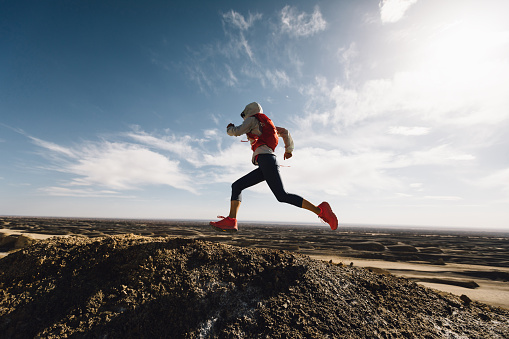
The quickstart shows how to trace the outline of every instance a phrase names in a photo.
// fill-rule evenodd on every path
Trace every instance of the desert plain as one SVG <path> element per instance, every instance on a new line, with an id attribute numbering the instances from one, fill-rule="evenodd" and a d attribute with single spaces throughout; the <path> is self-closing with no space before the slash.
<path id="1" fill-rule="evenodd" d="M 13 242 L 6 241 L 22 234 L 30 239 L 42 239 L 75 235 L 90 238 L 127 234 L 132 234 L 150 237 L 164 237 L 197 239 L 242 247 L 276 249 L 294 252 L 332 263 L 364 267 L 374 272 L 404 277 L 427 287 L 461 296 L 490 305 L 509 309 L 509 232 L 491 232 L 460 230 L 405 229 L 379 226 L 341 226 L 334 232 L 325 225 L 272 224 L 250 223 L 239 223 L 239 232 L 234 234 L 218 233 L 212 230 L 205 221 L 88 219 L 12 217 L 0 217 L 0 257 L 16 249 Z"/>

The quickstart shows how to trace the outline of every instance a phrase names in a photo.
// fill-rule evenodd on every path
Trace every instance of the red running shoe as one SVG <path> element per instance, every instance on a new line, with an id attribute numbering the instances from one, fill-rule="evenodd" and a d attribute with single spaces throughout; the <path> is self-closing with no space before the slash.
<path id="1" fill-rule="evenodd" d="M 318 217 L 325 221 L 325 222 L 329 224 L 332 230 L 336 230 L 338 226 L 338 220 L 336 216 L 327 202 L 322 202 L 318 207 L 320 208 L 321 212 Z"/>
<path id="2" fill-rule="evenodd" d="M 222 218 L 222 220 L 215 222 L 211 222 L 209 223 L 214 230 L 220 232 L 228 232 L 232 233 L 238 231 L 237 224 L 237 219 L 233 218 L 227 217 L 218 216 L 218 218 Z"/>

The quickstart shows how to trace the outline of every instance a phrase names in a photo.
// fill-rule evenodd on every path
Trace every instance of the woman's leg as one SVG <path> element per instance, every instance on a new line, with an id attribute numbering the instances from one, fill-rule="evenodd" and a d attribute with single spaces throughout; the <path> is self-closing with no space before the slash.
<path id="1" fill-rule="evenodd" d="M 259 167 L 239 179 L 232 184 L 231 202 L 230 209 L 229 217 L 236 219 L 237 215 L 242 199 L 242 191 L 247 188 L 255 185 L 265 180 L 264 179 L 263 174 Z"/>
<path id="2" fill-rule="evenodd" d="M 265 179 L 278 201 L 288 203 L 308 210 L 320 216 L 321 209 L 315 205 L 299 196 L 294 194 L 287 193 L 284 188 L 279 171 L 279 167 L 276 158 L 270 154 L 265 156 L 259 155 L 258 162 L 260 167 L 264 174 Z"/>
<path id="3" fill-rule="evenodd" d="M 237 214 L 240 207 L 241 201 L 237 200 L 231 200 L 230 212 L 229 213 L 228 217 L 235 219 L 237 218 Z"/>
<path id="4" fill-rule="evenodd" d="M 299 196 L 294 194 L 290 194 L 285 191 L 283 186 L 279 172 L 279 167 L 274 155 L 259 155 L 258 160 L 259 168 L 261 169 L 266 180 L 270 188 L 276 197 L 278 201 L 287 203 L 309 210 L 316 214 L 320 218 L 329 224 L 332 230 L 338 229 L 338 221 L 336 216 L 327 202 L 322 202 L 320 205 L 316 206 Z"/>
<path id="5" fill-rule="evenodd" d="M 261 154 L 258 158 L 259 169 L 263 172 L 263 175 L 269 187 L 275 196 L 278 201 L 294 205 L 294 206 L 302 208 L 304 203 L 304 199 L 298 195 L 287 193 L 284 188 L 279 171 L 279 167 L 276 160 L 275 156 L 270 154 Z M 306 207 L 308 207 L 309 202 L 307 202 Z"/>
<path id="6" fill-rule="evenodd" d="M 305 199 L 303 199 L 302 206 L 300 206 L 304 209 L 306 209 L 316 214 L 316 215 L 320 215 L 321 211 L 322 210 L 318 207 L 314 205 Z"/>

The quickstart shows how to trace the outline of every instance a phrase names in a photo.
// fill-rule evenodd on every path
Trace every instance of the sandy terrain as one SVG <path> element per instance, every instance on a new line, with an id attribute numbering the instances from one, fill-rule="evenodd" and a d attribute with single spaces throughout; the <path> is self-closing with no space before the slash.
<path id="1" fill-rule="evenodd" d="M 422 263 L 396 262 L 322 255 L 309 255 L 315 259 L 327 261 L 332 260 L 333 263 L 341 262 L 347 264 L 352 263 L 356 266 L 368 268 L 377 268 L 388 272 L 394 275 L 404 277 L 415 281 L 424 286 L 446 292 L 452 293 L 458 295 L 466 295 L 473 300 L 509 309 L 509 282 L 502 280 L 494 280 L 487 277 L 494 272 L 506 272 L 509 276 L 509 268 L 505 268 L 464 264 L 457 264 L 433 265 Z M 464 283 L 474 281 L 479 287 L 471 288 L 454 285 L 454 283 Z M 471 279 L 464 279 L 466 277 L 474 275 Z M 435 279 L 438 282 L 428 282 Z"/>
<path id="2" fill-rule="evenodd" d="M 239 232 L 235 235 L 219 234 L 212 231 L 205 222 L 187 221 L 154 221 L 87 219 L 16 218 L 0 217 L 0 234 L 24 234 L 38 239 L 75 234 L 89 238 L 130 233 L 147 236 L 182 237 L 205 240 L 244 247 L 281 249 L 309 255 L 314 258 L 349 265 L 352 261 L 354 266 L 370 267 L 413 280 L 422 285 L 458 295 L 465 295 L 474 300 L 509 309 L 509 234 L 478 233 L 413 230 L 403 230 L 384 228 L 340 228 L 335 233 L 325 226 L 241 224 Z"/>

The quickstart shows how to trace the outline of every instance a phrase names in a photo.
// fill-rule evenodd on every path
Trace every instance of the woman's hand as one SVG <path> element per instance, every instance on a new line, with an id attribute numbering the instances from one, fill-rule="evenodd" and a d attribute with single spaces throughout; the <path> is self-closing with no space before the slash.
<path id="1" fill-rule="evenodd" d="M 235 124 L 232 123 L 228 124 L 227 129 L 231 127 L 231 126 L 235 126 L 233 125 Z"/>
<path id="2" fill-rule="evenodd" d="M 284 156 L 284 160 L 288 159 L 292 157 L 292 153 L 285 152 Z"/>

